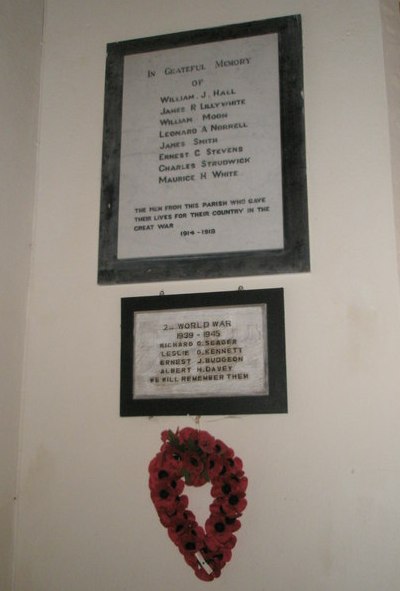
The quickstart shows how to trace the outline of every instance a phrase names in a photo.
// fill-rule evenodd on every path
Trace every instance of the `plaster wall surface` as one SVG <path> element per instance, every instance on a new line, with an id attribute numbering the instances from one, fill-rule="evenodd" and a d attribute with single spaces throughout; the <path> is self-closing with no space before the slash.
<path id="1" fill-rule="evenodd" d="M 14 523 L 14 509 L 17 486 L 17 461 L 26 318 L 26 312 L 30 267 L 36 164 L 37 118 L 38 114 L 43 2 L 39 0 L 32 2 L 24 0 L 0 0 L 0 170 L 1 185 L 0 194 L 0 419 L 0 589 L 6 591 L 11 590 Z"/>
<path id="2" fill-rule="evenodd" d="M 388 105 L 389 128 L 391 145 L 392 178 L 393 182 L 394 204 L 394 216 L 396 228 L 398 265 L 400 270 L 400 176 L 398 164 L 400 160 L 400 106 L 398 98 L 400 91 L 400 3 L 393 2 L 390 0 L 381 1 L 381 9 L 383 32 L 384 59 L 385 67 Z"/>
<path id="3" fill-rule="evenodd" d="M 15 590 L 22 591 L 120 591 L 128 589 L 178 591 L 203 587 L 187 567 L 158 522 L 148 494 L 146 466 L 158 448 L 161 430 L 195 424 L 193 417 L 125 418 L 118 417 L 120 312 L 120 297 L 198 291 L 284 287 L 285 295 L 289 411 L 287 415 L 221 417 L 201 417 L 200 426 L 229 443 L 242 458 L 249 478 L 248 504 L 232 559 L 214 589 L 269 591 L 396 591 L 400 585 L 400 471 L 399 450 L 400 322 L 390 143 L 380 8 L 379 1 L 256 0 L 150 1 L 46 0 L 34 266 L 31 281 L 26 367 Z M 161 284 L 98 287 L 96 280 L 105 53 L 107 42 L 285 15 L 301 13 L 303 21 L 307 160 L 312 271 L 306 274 Z"/>

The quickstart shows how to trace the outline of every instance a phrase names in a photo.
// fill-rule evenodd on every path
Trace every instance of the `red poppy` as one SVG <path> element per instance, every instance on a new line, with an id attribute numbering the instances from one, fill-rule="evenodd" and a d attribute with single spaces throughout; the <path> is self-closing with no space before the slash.
<path id="1" fill-rule="evenodd" d="M 227 497 L 233 494 L 237 495 L 241 497 L 244 495 L 247 488 L 248 481 L 246 477 L 239 478 L 234 476 L 229 475 L 223 477 L 213 484 L 211 491 L 212 497 Z"/>
<path id="2" fill-rule="evenodd" d="M 167 522 L 168 532 L 171 539 L 176 543 L 179 537 L 189 532 L 197 527 L 197 523 L 194 514 L 190 511 L 186 510 L 182 512 L 177 512 L 176 516 L 169 517 Z"/>
<path id="3" fill-rule="evenodd" d="M 194 445 L 197 445 L 198 435 L 198 431 L 189 427 L 177 431 L 177 436 L 180 442 L 184 444 L 188 442 L 188 441 L 192 441 Z"/>
<path id="4" fill-rule="evenodd" d="M 244 475 L 243 468 L 243 464 L 241 459 L 237 457 L 229 457 L 225 459 L 224 460 L 224 465 L 226 473 L 235 475 L 239 477 L 240 477 Z"/>
<path id="5" fill-rule="evenodd" d="M 210 480 L 212 481 L 216 478 L 218 478 L 221 471 L 223 467 L 223 458 L 214 454 L 211 454 L 206 457 L 205 466 L 205 470 Z"/>
<path id="6" fill-rule="evenodd" d="M 220 545 L 216 544 L 215 540 L 212 539 L 206 536 L 206 543 L 209 548 L 208 559 L 213 559 L 219 562 L 216 563 L 220 565 L 223 563 L 229 562 L 232 556 L 232 548 L 227 545 L 229 544 Z M 233 537 L 236 541 L 236 539 L 233 535 L 231 540 L 229 540 L 230 544 L 234 546 Z"/>
<path id="7" fill-rule="evenodd" d="M 179 537 L 178 544 L 179 549 L 184 553 L 194 553 L 198 552 L 203 545 L 204 541 L 204 531 L 197 525 L 191 529 L 184 532 L 182 536 Z"/>
<path id="8" fill-rule="evenodd" d="M 182 465 L 181 472 L 185 479 L 186 483 L 192 485 L 197 486 L 201 486 L 206 482 L 205 471 L 205 466 L 202 457 L 194 452 L 184 452 L 182 459 Z"/>
<path id="9" fill-rule="evenodd" d="M 172 508 L 169 513 L 172 517 L 176 516 L 177 514 L 181 514 L 187 509 L 188 505 L 188 497 L 185 495 L 180 495 L 176 497 L 175 498 L 175 504 Z"/>
<path id="10" fill-rule="evenodd" d="M 165 443 L 166 441 L 167 443 L 169 438 L 170 432 L 169 430 L 163 430 L 161 434 L 161 440 Z"/>
<path id="11" fill-rule="evenodd" d="M 216 454 L 220 455 L 224 455 L 226 458 L 235 456 L 234 455 L 234 453 L 233 449 L 229 448 L 226 444 L 219 439 L 215 440 L 214 450 Z"/>
<path id="12" fill-rule="evenodd" d="M 205 529 L 207 534 L 220 545 L 223 545 L 227 543 L 231 537 L 233 532 L 231 526 L 227 524 L 225 519 L 221 516 L 217 515 L 211 515 L 207 520 L 205 524 Z M 237 529 L 241 526 L 239 525 Z"/>
<path id="13" fill-rule="evenodd" d="M 215 442 L 215 438 L 205 431 L 199 431 L 198 436 L 198 445 L 200 449 L 204 452 L 208 454 L 212 453 L 214 450 Z"/>
<path id="14" fill-rule="evenodd" d="M 180 474 L 182 470 L 183 462 L 183 453 L 169 448 L 167 452 L 166 452 L 163 464 L 166 470 Z"/>
<path id="15" fill-rule="evenodd" d="M 219 527 L 219 530 L 231 534 L 240 529 L 241 525 L 239 518 L 239 516 L 232 516 L 226 515 L 222 507 L 214 506 L 210 506 L 210 516 L 206 522 L 205 526 L 207 532 L 207 522 L 209 522 L 211 526 L 215 523 L 221 523 L 225 526 L 223 528 Z"/>
<path id="16" fill-rule="evenodd" d="M 151 497 L 154 504 L 157 510 L 158 511 L 163 510 L 168 511 L 168 510 L 172 511 L 175 506 L 176 502 L 176 496 L 172 490 L 168 489 L 168 487 L 161 487 L 152 491 L 151 492 Z"/>
<path id="17" fill-rule="evenodd" d="M 221 506 L 225 513 L 229 516 L 234 516 L 238 517 L 244 510 L 247 505 L 247 502 L 245 498 L 234 494 L 232 494 L 227 497 L 224 497 L 221 501 Z"/>
<path id="18" fill-rule="evenodd" d="M 161 508 L 157 511 L 160 521 L 164 527 L 168 528 L 171 524 L 174 517 L 169 514 L 166 510 Z"/>

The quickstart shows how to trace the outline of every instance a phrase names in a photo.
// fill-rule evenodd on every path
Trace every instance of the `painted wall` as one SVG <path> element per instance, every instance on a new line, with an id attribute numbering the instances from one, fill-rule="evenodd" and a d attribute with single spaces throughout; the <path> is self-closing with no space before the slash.
<path id="1" fill-rule="evenodd" d="M 398 266 L 400 270 L 400 174 L 398 171 L 398 164 L 400 160 L 400 106 L 398 98 L 400 86 L 400 21 L 399 17 L 400 9 L 400 2 L 393 2 L 389 0 L 385 0 L 381 2 L 381 10 L 383 30 L 384 59 L 386 76 L 386 84 L 389 113 L 389 128 L 391 144 L 391 156 L 392 168 L 393 190 L 395 197 L 394 205 L 397 245 L 397 250 Z"/>
<path id="2" fill-rule="evenodd" d="M 11 588 L 14 509 L 17 484 L 17 458 L 26 311 L 30 267 L 36 156 L 36 147 L 43 4 L 40 0 L 33 2 L 25 0 L 0 0 L 0 176 L 1 180 L 0 203 L 0 444 L 0 589 L 7 591 Z"/>
<path id="3" fill-rule="evenodd" d="M 285 290 L 289 415 L 202 418 L 199 425 L 229 443 L 243 459 L 250 481 L 247 507 L 233 559 L 213 588 L 260 591 L 395 591 L 400 586 L 400 473 L 399 450 L 400 322 L 388 116 L 379 1 L 255 0 L 242 1 L 117 0 L 48 0 L 46 4 L 34 267 L 32 276 L 27 347 L 15 590 L 22 591 L 97 591 L 201 589 L 203 585 L 183 562 L 156 518 L 147 489 L 147 464 L 159 447 L 161 429 L 195 424 L 193 417 L 119 419 L 119 321 L 120 297 L 183 292 L 284 286 Z M 96 279 L 105 50 L 106 42 L 295 13 L 303 15 L 306 121 L 312 270 L 310 274 L 179 283 L 98 287 Z"/>

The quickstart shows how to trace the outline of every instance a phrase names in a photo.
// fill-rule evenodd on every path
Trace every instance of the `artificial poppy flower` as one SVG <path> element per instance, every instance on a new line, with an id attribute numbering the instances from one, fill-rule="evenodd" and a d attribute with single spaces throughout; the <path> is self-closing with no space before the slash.
<path id="1" fill-rule="evenodd" d="M 216 546 L 215 543 L 211 545 L 214 547 L 213 551 L 210 547 L 209 556 L 209 560 L 213 559 L 217 560 L 219 565 L 229 562 L 232 556 L 232 549 L 227 547 L 227 545 Z M 209 539 L 206 537 L 207 544 L 209 543 Z"/>
<path id="2" fill-rule="evenodd" d="M 168 529 L 168 533 L 171 539 L 176 543 L 179 537 L 191 531 L 197 527 L 197 523 L 194 514 L 190 511 L 178 512 L 175 516 L 169 518 Z"/>
<path id="3" fill-rule="evenodd" d="M 170 431 L 168 430 L 163 430 L 161 433 L 161 440 L 165 443 L 167 443 L 169 439 L 170 433 Z"/>
<path id="4" fill-rule="evenodd" d="M 225 497 L 234 494 L 242 497 L 247 489 L 248 481 L 246 477 L 239 478 L 235 476 L 229 475 L 222 478 L 213 484 L 211 491 L 211 495 L 216 498 Z"/>
<path id="5" fill-rule="evenodd" d="M 181 451 L 169 448 L 165 455 L 163 465 L 166 470 L 175 473 L 180 474 L 182 470 L 183 465 L 184 455 Z"/>
<path id="6" fill-rule="evenodd" d="M 228 541 L 232 534 L 231 527 L 228 525 L 223 517 L 218 515 L 212 515 L 206 520 L 205 527 L 206 532 L 209 536 L 209 537 L 216 541 L 217 544 L 224 545 Z"/>
<path id="7" fill-rule="evenodd" d="M 223 458 L 220 456 L 211 454 L 206 457 L 206 459 L 204 463 L 205 467 L 205 472 L 207 473 L 208 477 L 211 481 L 218 477 L 223 467 Z"/>
<path id="8" fill-rule="evenodd" d="M 201 450 L 202 451 L 207 454 L 209 454 L 213 452 L 215 444 L 215 438 L 205 431 L 199 431 L 198 436 L 198 445 Z"/>
<path id="9" fill-rule="evenodd" d="M 169 487 L 173 489 L 176 495 L 180 495 L 183 491 L 184 487 L 184 483 L 181 478 L 178 478 L 174 476 L 167 480 Z"/>
<path id="10" fill-rule="evenodd" d="M 148 468 L 150 476 L 152 476 L 154 472 L 158 471 L 162 466 L 162 454 L 158 453 L 151 461 Z"/>
<path id="11" fill-rule="evenodd" d="M 226 497 L 221 500 L 221 506 L 225 513 L 230 517 L 234 516 L 236 517 L 240 515 L 244 510 L 247 505 L 246 499 L 242 496 L 233 493 Z"/>
<path id="12" fill-rule="evenodd" d="M 218 559 L 222 561 L 221 562 L 225 563 L 230 561 L 232 557 L 232 549 L 227 547 L 222 547 L 224 548 L 221 548 L 219 553 L 218 554 Z M 222 553 L 222 557 L 221 559 L 221 555 Z M 236 537 L 235 540 L 236 542 Z"/>
<path id="13" fill-rule="evenodd" d="M 229 457 L 225 459 L 224 460 L 223 464 L 225 468 L 225 473 L 233 475 L 236 475 L 237 477 L 241 477 L 244 475 L 243 468 L 243 464 L 241 459 L 237 457 Z"/>
<path id="14" fill-rule="evenodd" d="M 223 455 L 228 458 L 229 457 L 233 457 L 234 453 L 233 449 L 229 448 L 226 444 L 219 439 L 216 439 L 215 442 L 214 449 L 215 453 L 219 455 Z"/>
<path id="15" fill-rule="evenodd" d="M 194 567 L 193 567 L 196 575 L 200 580 L 207 581 L 207 582 L 211 581 L 219 576 L 220 576 L 220 571 L 219 573 L 213 572 L 209 573 L 199 564 L 196 565 L 198 566 Z"/>
<path id="16" fill-rule="evenodd" d="M 193 443 L 193 447 L 198 445 L 198 433 L 200 432 L 189 427 L 177 431 L 177 439 L 178 437 L 180 443 L 184 444 L 188 444 L 189 440 Z"/>
<path id="17" fill-rule="evenodd" d="M 188 505 L 188 497 L 185 495 L 177 495 L 175 498 L 175 503 L 164 510 L 172 517 L 173 517 L 179 514 L 181 514 L 187 509 Z"/>
<path id="18" fill-rule="evenodd" d="M 208 534 L 213 528 L 221 534 L 216 536 L 218 539 L 224 537 L 228 538 L 230 535 L 240 529 L 241 525 L 239 518 L 235 516 L 226 515 L 221 507 L 210 506 L 211 511 L 210 516 L 206 521 L 205 528 Z"/>
<path id="19" fill-rule="evenodd" d="M 167 528 L 170 527 L 172 522 L 174 518 L 174 516 L 170 515 L 170 513 L 161 508 L 157 511 L 160 521 L 163 526 Z"/>
<path id="20" fill-rule="evenodd" d="M 198 552 L 203 545 L 204 541 L 204 534 L 203 530 L 199 526 L 195 526 L 190 530 L 186 531 L 179 537 L 178 544 L 179 549 L 183 552 L 194 553 Z"/>
<path id="21" fill-rule="evenodd" d="M 176 496 L 173 490 L 167 487 L 159 486 L 151 491 L 151 498 L 157 510 L 167 510 L 173 510 L 176 504 Z"/>
<path id="22" fill-rule="evenodd" d="M 174 527 L 168 527 L 168 535 L 170 538 L 174 543 L 174 544 L 179 545 L 180 541 L 179 538 L 183 536 L 187 533 L 184 523 L 178 521 Z"/>
<path id="23" fill-rule="evenodd" d="M 202 458 L 197 454 L 193 452 L 188 452 L 184 454 L 182 462 L 182 474 L 185 478 L 186 483 L 195 486 L 202 486 L 207 480 L 205 474 L 205 466 Z"/>
<path id="24" fill-rule="evenodd" d="M 163 468 L 155 470 L 151 475 L 150 473 L 149 484 L 150 489 L 155 490 L 161 487 L 164 488 L 172 488 L 175 492 L 178 496 L 183 491 L 184 485 L 183 481 L 179 478 L 178 474 L 174 471 L 167 470 Z"/>

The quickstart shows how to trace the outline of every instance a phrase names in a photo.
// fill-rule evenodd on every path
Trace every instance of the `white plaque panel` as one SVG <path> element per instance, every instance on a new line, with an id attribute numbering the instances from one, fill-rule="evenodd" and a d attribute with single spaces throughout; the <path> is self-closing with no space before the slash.
<path id="1" fill-rule="evenodd" d="M 134 313 L 134 348 L 133 357 L 134 371 L 133 386 L 135 398 L 142 399 L 163 397 L 174 398 L 206 396 L 259 396 L 268 394 L 266 304 L 248 305 L 137 312 Z"/>
<path id="2" fill-rule="evenodd" d="M 278 34 L 266 34 L 248 37 L 129 55 L 124 56 L 120 179 L 119 192 L 118 259 L 283 249 L 284 243 L 282 198 Z"/>

